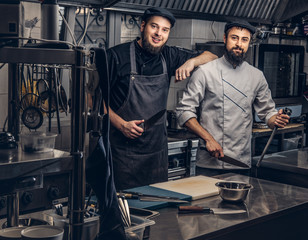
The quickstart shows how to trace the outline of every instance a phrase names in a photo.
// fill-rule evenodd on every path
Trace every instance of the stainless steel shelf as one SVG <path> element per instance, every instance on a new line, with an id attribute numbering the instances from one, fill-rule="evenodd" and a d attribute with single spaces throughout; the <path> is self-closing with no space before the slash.
<path id="1" fill-rule="evenodd" d="M 72 159 L 74 158 L 68 152 L 64 152 L 59 150 L 55 150 L 51 152 L 41 153 L 29 153 L 25 152 L 20 148 L 16 149 L 0 150 L 0 181 L 2 181 L 17 178 L 21 176 L 25 176 L 39 173 L 42 174 L 58 172 L 68 171 L 73 169 Z"/>
<path id="2" fill-rule="evenodd" d="M 0 63 L 17 63 L 40 64 L 67 64 L 71 65 L 76 63 L 76 51 L 71 49 L 61 49 L 39 48 L 27 48 L 23 47 L 19 48 L 13 47 L 5 47 L 0 49 Z"/>

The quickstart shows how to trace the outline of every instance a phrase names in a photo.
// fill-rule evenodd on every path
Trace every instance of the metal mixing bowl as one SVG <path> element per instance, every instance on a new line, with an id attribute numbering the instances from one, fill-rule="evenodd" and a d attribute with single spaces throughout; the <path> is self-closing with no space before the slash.
<path id="1" fill-rule="evenodd" d="M 235 202 L 240 202 L 245 201 L 250 190 L 254 188 L 253 187 L 251 184 L 240 182 L 228 181 L 224 181 L 222 182 L 218 182 L 215 184 L 218 188 L 219 190 L 219 194 L 222 199 L 226 201 Z"/>

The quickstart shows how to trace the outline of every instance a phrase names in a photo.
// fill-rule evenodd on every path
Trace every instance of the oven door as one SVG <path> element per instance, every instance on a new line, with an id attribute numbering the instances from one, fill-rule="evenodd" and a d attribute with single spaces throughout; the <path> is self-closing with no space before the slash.
<path id="1" fill-rule="evenodd" d="M 275 44 L 260 44 L 258 52 L 258 68 L 263 72 L 271 90 L 272 96 L 277 105 L 293 104 L 300 103 L 305 84 L 306 76 L 303 72 L 304 52 L 304 47 L 300 46 Z"/>

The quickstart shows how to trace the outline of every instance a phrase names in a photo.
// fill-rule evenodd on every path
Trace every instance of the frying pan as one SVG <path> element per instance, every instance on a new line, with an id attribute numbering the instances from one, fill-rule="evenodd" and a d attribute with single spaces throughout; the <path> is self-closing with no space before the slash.
<path id="1" fill-rule="evenodd" d="M 47 91 L 43 91 L 40 95 L 40 103 L 41 101 L 40 107 L 41 111 L 45 113 L 49 113 L 50 114 L 55 112 L 56 110 L 56 102 L 55 97 L 56 99 L 55 93 L 53 91 L 45 90 Z M 51 107 L 49 107 L 50 103 L 51 101 Z"/>
<path id="2" fill-rule="evenodd" d="M 28 93 L 26 94 L 21 98 L 20 103 L 20 107 L 22 110 L 26 109 L 26 108 L 31 106 L 35 107 L 39 107 L 40 105 L 40 97 L 36 94 L 32 93 Z"/>
<path id="3" fill-rule="evenodd" d="M 54 91 L 50 89 L 47 81 L 43 79 L 40 79 L 37 83 L 36 85 L 37 91 L 40 97 L 41 101 L 41 110 L 45 113 L 54 113 L 56 110 L 56 94 L 58 94 L 59 104 L 59 110 L 63 111 L 63 112 L 67 113 L 67 101 L 68 103 L 66 92 L 64 88 L 60 82 L 58 80 L 58 91 Z M 51 108 L 49 111 L 49 100 L 51 103 Z"/>
<path id="4" fill-rule="evenodd" d="M 24 124 L 24 125 L 30 129 L 35 129 L 40 128 L 43 122 L 43 115 L 41 111 L 36 107 L 32 106 L 30 106 L 24 109 L 21 117 Z"/>

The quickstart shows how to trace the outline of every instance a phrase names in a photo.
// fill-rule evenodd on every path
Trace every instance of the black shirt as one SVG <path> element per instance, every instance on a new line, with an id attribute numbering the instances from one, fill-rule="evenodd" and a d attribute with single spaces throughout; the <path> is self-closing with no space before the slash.
<path id="1" fill-rule="evenodd" d="M 110 107 L 116 112 L 122 105 L 128 94 L 131 68 L 130 57 L 130 46 L 131 42 L 126 43 L 115 46 L 107 50 L 107 54 L 109 67 L 110 85 Z M 160 55 L 153 55 L 143 50 L 137 42 L 138 38 L 134 42 L 136 50 L 136 63 L 138 75 L 156 75 L 164 73 Z M 169 80 L 170 81 L 171 76 L 174 76 L 177 69 L 189 59 L 198 56 L 203 51 L 194 51 L 177 47 L 164 46 L 162 53 L 167 65 Z"/>

